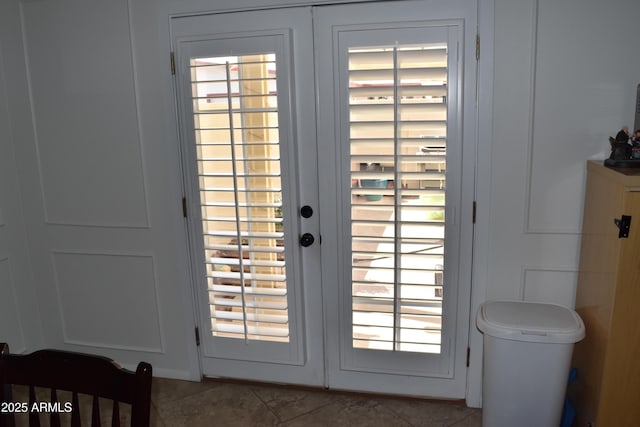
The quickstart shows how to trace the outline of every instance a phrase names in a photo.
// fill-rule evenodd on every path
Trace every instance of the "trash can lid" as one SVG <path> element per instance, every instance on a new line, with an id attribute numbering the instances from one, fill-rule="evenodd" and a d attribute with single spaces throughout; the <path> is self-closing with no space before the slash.
<path id="1" fill-rule="evenodd" d="M 477 325 L 479 330 L 488 335 L 499 338 L 510 340 L 546 343 L 575 343 L 584 338 L 585 330 L 582 320 L 575 311 L 563 306 L 552 304 L 517 301 L 489 301 L 482 304 L 477 315 Z"/>

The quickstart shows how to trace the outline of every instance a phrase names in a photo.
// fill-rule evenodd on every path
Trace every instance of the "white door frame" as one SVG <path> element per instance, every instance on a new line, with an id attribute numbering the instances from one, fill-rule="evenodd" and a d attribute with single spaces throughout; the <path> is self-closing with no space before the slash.
<path id="1" fill-rule="evenodd" d="M 477 79 L 478 93 L 478 111 L 476 117 L 477 123 L 476 128 L 478 141 L 475 167 L 476 199 L 477 203 L 476 216 L 476 225 L 474 235 L 474 254 L 472 270 L 472 286 L 470 315 L 468 320 L 470 356 L 466 398 L 467 405 L 474 407 L 481 407 L 482 365 L 482 337 L 475 325 L 475 313 L 486 297 L 488 256 L 486 251 L 490 236 L 488 211 L 486 207 L 490 205 L 491 189 L 491 151 L 493 130 L 493 81 L 494 33 L 494 8 L 495 0 L 478 0 L 478 31 L 481 54 L 478 63 L 478 75 Z M 257 0 L 251 7 L 222 5 L 216 6 L 195 4 L 191 6 L 180 3 L 169 9 L 168 18 L 206 13 L 215 13 L 266 8 L 287 7 L 291 5 L 312 5 L 368 2 L 372 0 L 341 0 L 319 1 L 296 0 L 292 1 L 282 0 Z M 191 371 L 201 371 L 201 366 L 191 366 Z M 172 37 L 170 28 L 167 34 L 170 45 Z M 171 93 L 175 94 L 174 90 L 170 89 Z"/>
<path id="2" fill-rule="evenodd" d="M 475 199 L 477 203 L 475 210 L 475 225 L 474 232 L 470 314 L 468 322 L 469 328 L 469 364 L 467 376 L 466 404 L 471 407 L 482 407 L 482 375 L 483 337 L 476 327 L 475 314 L 486 298 L 487 283 L 488 249 L 490 233 L 489 207 L 491 203 L 491 155 L 493 131 L 493 99 L 494 17 L 494 0 L 478 0 L 478 35 L 477 90 L 476 132 L 477 138 L 475 161 Z"/>

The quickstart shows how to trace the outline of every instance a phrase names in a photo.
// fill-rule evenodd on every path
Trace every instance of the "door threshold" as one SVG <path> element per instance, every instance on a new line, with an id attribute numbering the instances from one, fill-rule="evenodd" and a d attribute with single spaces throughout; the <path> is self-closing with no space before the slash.
<path id="1" fill-rule="evenodd" d="M 448 402 L 459 404 L 466 404 L 464 399 L 458 399 L 434 397 L 430 397 L 402 394 L 377 393 L 373 392 L 340 389 L 336 389 L 328 387 L 293 384 L 250 380 L 221 377 L 214 377 L 202 376 L 202 382 L 232 384 L 251 386 L 264 387 L 302 391 L 319 392 L 326 392 L 334 394 L 341 394 L 347 396 L 370 398 L 376 398 L 391 399 L 411 401 L 419 401 L 423 402 L 427 401 Z"/>

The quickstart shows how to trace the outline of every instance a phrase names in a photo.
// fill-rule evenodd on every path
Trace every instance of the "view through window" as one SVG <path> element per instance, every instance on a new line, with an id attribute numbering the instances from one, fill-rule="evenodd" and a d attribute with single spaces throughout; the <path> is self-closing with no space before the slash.
<path id="1" fill-rule="evenodd" d="M 439 353 L 441 342 L 442 299 L 446 294 L 446 285 L 443 281 L 444 256 L 447 120 L 447 44 L 432 45 L 350 48 L 349 53 L 349 87 L 351 198 L 353 344 L 355 348 L 431 353 Z"/>
<path id="2" fill-rule="evenodd" d="M 247 340 L 289 341 L 289 329 L 283 222 L 275 54 L 266 53 L 260 55 L 196 58 L 191 59 L 191 76 L 201 209 L 201 216 L 212 334 L 216 336 L 236 338 Z"/>

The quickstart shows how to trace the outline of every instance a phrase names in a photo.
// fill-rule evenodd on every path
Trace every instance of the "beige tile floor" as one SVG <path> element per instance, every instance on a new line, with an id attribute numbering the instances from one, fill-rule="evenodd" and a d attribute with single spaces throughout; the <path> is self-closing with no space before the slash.
<path id="1" fill-rule="evenodd" d="M 447 426 L 466 427 L 481 426 L 481 410 L 468 408 L 460 401 L 445 401 L 392 397 L 254 384 L 219 382 L 214 381 L 196 382 L 154 378 L 152 388 L 151 425 L 155 427 L 248 427 L 279 426 L 285 427 L 360 426 L 384 427 Z M 83 426 L 91 425 L 91 397 L 80 394 L 80 414 Z M 111 401 L 101 399 L 100 404 L 101 421 L 103 426 L 111 426 Z M 17 402 L 28 402 L 28 392 L 26 387 L 14 386 L 12 401 Z M 130 409 L 128 405 L 121 405 L 121 426 L 130 425 Z M 49 401 L 49 390 L 37 388 L 35 393 L 39 402 Z M 16 427 L 28 426 L 28 414 L 16 414 Z M 58 402 L 70 402 L 72 396 L 67 392 L 58 392 Z M 61 425 L 70 425 L 70 414 L 65 413 L 61 415 Z M 49 426 L 48 414 L 40 414 L 40 420 L 43 426 Z"/>
<path id="2" fill-rule="evenodd" d="M 463 402 L 444 401 L 386 397 L 319 390 L 305 390 L 275 386 L 207 381 L 201 383 L 166 379 L 154 379 L 152 391 L 152 424 L 160 427 L 241 426 L 302 426 L 306 427 L 323 426 L 377 426 L 409 427 L 416 426 L 481 426 L 481 410 L 466 407 Z"/>

